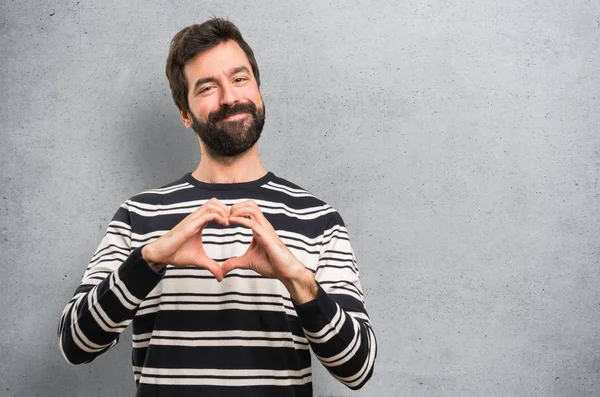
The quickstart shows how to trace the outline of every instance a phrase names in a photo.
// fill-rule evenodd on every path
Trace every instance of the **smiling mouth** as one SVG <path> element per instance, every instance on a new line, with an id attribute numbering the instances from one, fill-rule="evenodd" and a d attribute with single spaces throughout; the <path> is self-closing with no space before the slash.
<path id="1" fill-rule="evenodd" d="M 241 112 L 243 113 L 238 113 L 227 117 L 220 120 L 221 121 L 233 121 L 242 119 L 248 116 L 248 113 L 246 112 Z"/>

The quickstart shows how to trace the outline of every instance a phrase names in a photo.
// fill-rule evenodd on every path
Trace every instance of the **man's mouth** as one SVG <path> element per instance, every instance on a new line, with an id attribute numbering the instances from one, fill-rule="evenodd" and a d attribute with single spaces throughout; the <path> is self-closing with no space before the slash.
<path id="1" fill-rule="evenodd" d="M 242 113 L 237 113 L 224 118 L 219 121 L 233 121 L 240 120 L 248 116 L 248 113 L 246 112 L 240 112 Z"/>

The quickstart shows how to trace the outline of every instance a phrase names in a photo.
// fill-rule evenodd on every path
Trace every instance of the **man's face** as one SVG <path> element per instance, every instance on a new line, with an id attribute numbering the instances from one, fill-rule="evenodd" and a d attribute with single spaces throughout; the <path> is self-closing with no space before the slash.
<path id="1" fill-rule="evenodd" d="M 245 152 L 257 142 L 263 129 L 265 112 L 263 102 L 249 62 L 243 50 L 233 41 L 228 41 L 198 55 L 184 66 L 184 72 L 188 85 L 188 102 L 192 113 L 180 112 L 185 125 L 194 129 L 213 157 L 232 157 Z"/>

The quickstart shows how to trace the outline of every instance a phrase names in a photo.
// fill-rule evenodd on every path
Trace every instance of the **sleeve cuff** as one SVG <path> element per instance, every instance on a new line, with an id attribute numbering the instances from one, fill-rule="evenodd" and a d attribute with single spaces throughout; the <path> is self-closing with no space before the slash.
<path id="1" fill-rule="evenodd" d="M 156 286 L 162 279 L 165 273 L 165 267 L 159 272 L 154 271 L 143 258 L 141 252 L 143 246 L 133 250 L 130 255 L 120 267 L 118 270 L 119 274 L 119 277 L 127 287 L 127 288 L 137 299 L 144 299 Z"/>
<path id="2" fill-rule="evenodd" d="M 317 283 L 318 287 L 317 297 L 313 300 L 302 304 L 297 304 L 292 300 L 295 309 L 301 324 L 304 329 L 310 332 L 316 332 L 322 329 L 325 324 L 329 323 L 336 313 L 338 309 L 337 303 L 325 292 L 321 286 Z"/>

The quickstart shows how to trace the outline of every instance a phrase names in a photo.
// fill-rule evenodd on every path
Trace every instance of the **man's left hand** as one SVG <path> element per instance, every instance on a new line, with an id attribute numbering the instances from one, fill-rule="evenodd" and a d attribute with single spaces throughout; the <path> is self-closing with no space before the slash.
<path id="1" fill-rule="evenodd" d="M 257 204 L 250 200 L 232 206 L 229 218 L 230 223 L 244 226 L 252 230 L 253 236 L 251 243 L 246 253 L 239 257 L 230 258 L 223 263 L 222 268 L 223 276 L 234 269 L 250 269 L 266 277 L 279 279 L 289 291 L 292 298 L 299 303 L 304 303 L 316 298 L 318 288 L 312 273 L 299 261 L 282 241 L 271 224 L 266 218 Z"/>

